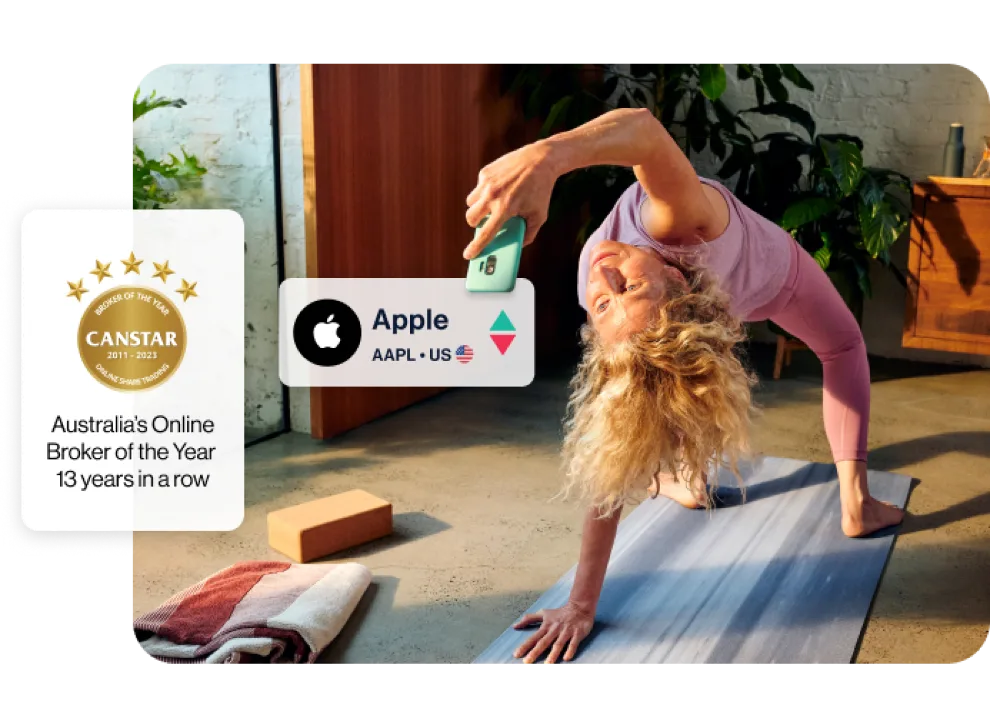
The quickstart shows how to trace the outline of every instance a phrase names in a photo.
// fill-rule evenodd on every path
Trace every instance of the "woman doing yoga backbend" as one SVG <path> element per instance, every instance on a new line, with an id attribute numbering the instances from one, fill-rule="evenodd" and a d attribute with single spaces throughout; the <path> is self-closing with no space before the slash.
<path id="1" fill-rule="evenodd" d="M 841 528 L 848 537 L 859 537 L 901 522 L 902 511 L 869 495 L 866 464 L 870 392 L 869 370 L 864 342 L 856 321 L 824 272 L 787 232 L 750 210 L 718 182 L 700 178 L 664 127 L 646 110 L 623 109 L 608 113 L 576 129 L 518 149 L 485 166 L 467 200 L 466 222 L 473 227 L 491 215 L 482 231 L 463 253 L 467 259 L 477 255 L 507 218 L 517 214 L 527 220 L 527 245 L 545 221 L 554 183 L 563 173 L 599 164 L 631 166 L 638 181 L 626 190 L 582 251 L 578 274 L 578 298 L 589 318 L 582 331 L 583 355 L 572 384 L 565 434 L 566 491 L 580 493 L 588 502 L 578 567 L 567 604 L 523 617 L 515 626 L 540 625 L 515 653 L 526 661 L 570 659 L 591 629 L 624 500 L 645 488 L 688 507 L 704 506 L 709 500 L 705 477 L 712 462 L 734 465 L 748 452 L 752 379 L 733 351 L 742 338 L 742 322 L 769 319 L 807 344 L 822 361 L 824 424 L 840 480 Z"/>

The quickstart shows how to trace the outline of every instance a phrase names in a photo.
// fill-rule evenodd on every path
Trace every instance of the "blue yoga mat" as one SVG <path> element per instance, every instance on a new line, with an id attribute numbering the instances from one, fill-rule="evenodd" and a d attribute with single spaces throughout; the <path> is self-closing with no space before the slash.
<path id="1" fill-rule="evenodd" d="M 582 663 L 848 663 L 852 659 L 894 539 L 895 528 L 860 539 L 849 539 L 841 533 L 838 479 L 835 466 L 769 457 L 744 466 L 745 502 L 730 473 L 720 471 L 717 483 L 718 507 L 712 512 L 688 510 L 664 498 L 643 501 L 620 525 L 599 604 L 595 626 L 573 662 Z M 875 497 L 904 507 L 912 481 L 906 476 L 870 470 L 870 489 Z M 531 632 L 509 628 L 478 657 L 476 663 L 522 662 L 511 657 L 514 650 Z M 566 602 L 574 576 L 574 567 L 525 612 L 560 606 Z"/>

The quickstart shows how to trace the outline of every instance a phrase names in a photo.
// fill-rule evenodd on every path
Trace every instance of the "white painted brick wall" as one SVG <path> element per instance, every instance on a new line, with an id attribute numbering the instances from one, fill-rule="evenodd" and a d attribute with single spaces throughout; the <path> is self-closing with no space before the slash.
<path id="1" fill-rule="evenodd" d="M 269 81 L 269 67 L 264 64 L 250 65 L 170 65 L 152 71 L 141 83 L 142 95 L 155 90 L 160 95 L 183 98 L 188 104 L 182 109 L 157 109 L 135 123 L 135 140 L 147 153 L 158 156 L 183 146 L 198 157 L 208 170 L 203 180 L 203 190 L 178 202 L 177 207 L 228 208 L 240 212 L 245 225 L 245 288 L 247 292 L 245 316 L 245 431 L 251 436 L 276 430 L 281 426 L 281 387 L 277 372 L 277 285 L 274 190 Z"/>

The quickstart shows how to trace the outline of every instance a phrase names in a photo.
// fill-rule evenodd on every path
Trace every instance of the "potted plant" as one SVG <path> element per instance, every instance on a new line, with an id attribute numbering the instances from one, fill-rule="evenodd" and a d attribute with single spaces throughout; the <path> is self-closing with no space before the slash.
<path id="1" fill-rule="evenodd" d="M 133 146 L 133 209 L 159 209 L 175 201 L 180 190 L 197 187 L 206 171 L 195 155 L 191 155 L 180 147 L 181 159 L 170 153 L 166 157 L 159 159 L 150 158 L 135 142 Z M 152 111 L 162 108 L 181 108 L 186 105 L 184 100 L 157 96 L 155 91 L 141 98 L 139 87 L 132 98 L 133 122 Z"/>

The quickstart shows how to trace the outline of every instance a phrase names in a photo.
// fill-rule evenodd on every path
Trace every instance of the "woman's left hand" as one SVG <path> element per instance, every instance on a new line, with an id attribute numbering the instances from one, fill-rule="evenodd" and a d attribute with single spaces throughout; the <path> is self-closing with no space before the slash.
<path id="1" fill-rule="evenodd" d="M 526 223 L 525 245 L 530 244 L 546 220 L 552 191 L 559 173 L 551 158 L 551 147 L 546 142 L 536 142 L 499 157 L 480 171 L 477 185 L 467 198 L 466 222 L 472 227 L 476 227 L 486 215 L 490 216 L 484 227 L 464 251 L 464 258 L 469 260 L 479 255 L 506 221 L 513 216 L 522 217 Z"/>

